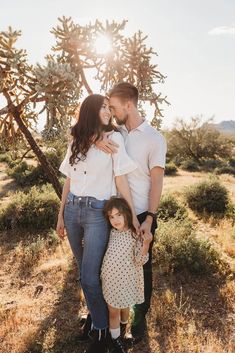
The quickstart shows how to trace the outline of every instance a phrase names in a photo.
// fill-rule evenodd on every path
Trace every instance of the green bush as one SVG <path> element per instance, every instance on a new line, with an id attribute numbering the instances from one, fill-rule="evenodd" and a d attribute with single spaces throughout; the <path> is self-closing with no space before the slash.
<path id="1" fill-rule="evenodd" d="M 231 158 L 229 161 L 229 166 L 234 167 L 235 167 L 235 158 Z"/>
<path id="2" fill-rule="evenodd" d="M 215 172 L 217 175 L 224 174 L 229 174 L 235 176 L 235 167 L 234 167 L 227 165 L 228 166 L 223 166 L 219 168 L 217 168 L 216 167 Z"/>
<path id="3" fill-rule="evenodd" d="M 199 167 L 197 163 L 193 160 L 186 160 L 182 162 L 180 167 L 184 170 L 192 172 L 200 170 L 199 169 Z"/>
<path id="4" fill-rule="evenodd" d="M 29 187 L 35 185 L 40 185 L 51 182 L 50 181 L 43 168 L 40 164 L 37 167 L 27 164 L 27 162 L 23 161 L 7 169 L 8 175 L 12 177 L 20 187 Z M 54 150 L 50 150 L 52 151 L 45 152 L 45 156 L 46 156 L 48 160 L 54 168 L 58 177 L 60 176 L 58 169 L 62 161 L 63 157 L 62 153 Z"/>
<path id="5" fill-rule="evenodd" d="M 47 229 L 55 226 L 56 221 L 56 217 L 59 209 L 59 200 L 49 183 L 40 188 L 35 186 L 31 188 L 29 192 L 19 192 L 15 193 L 12 197 L 12 201 L 4 207 L 0 209 L 0 229 L 11 229 L 22 228 L 35 230 L 40 229 Z"/>
<path id="6" fill-rule="evenodd" d="M 167 220 L 171 218 L 183 219 L 187 216 L 187 212 L 186 208 L 179 203 L 171 194 L 165 194 L 161 199 L 158 210 L 158 218 L 163 220 Z"/>
<path id="7" fill-rule="evenodd" d="M 158 264 L 161 270 L 165 272 L 184 271 L 188 271 L 195 274 L 210 274 L 208 273 L 227 274 L 229 271 L 229 265 L 222 259 L 220 254 L 213 248 L 212 244 L 208 241 L 197 238 L 191 222 L 188 219 L 182 220 L 171 219 L 167 222 L 160 222 L 158 229 L 158 235 L 156 244 L 154 248 Z"/>
<path id="8" fill-rule="evenodd" d="M 221 185 L 219 181 L 213 178 L 210 178 L 199 183 L 187 189 L 185 193 L 186 200 L 189 207 L 197 214 L 203 216 L 209 215 L 216 216 L 225 216 L 226 212 L 229 202 L 229 197 L 228 190 L 222 185 Z"/>
<path id="9" fill-rule="evenodd" d="M 166 164 L 165 169 L 165 175 L 169 175 L 170 176 L 175 175 L 177 174 L 177 170 L 178 170 L 176 166 L 173 162 L 170 162 Z"/>
<path id="10" fill-rule="evenodd" d="M 7 163 L 10 168 L 12 168 L 17 165 L 20 161 L 19 159 L 15 159 L 11 156 L 10 152 L 8 152 L 0 154 L 0 162 L 4 162 Z"/>
<path id="11" fill-rule="evenodd" d="M 202 169 L 205 171 L 212 171 L 217 168 L 220 168 L 223 164 L 224 163 L 220 160 L 213 159 L 210 159 L 203 161 L 201 168 Z"/>

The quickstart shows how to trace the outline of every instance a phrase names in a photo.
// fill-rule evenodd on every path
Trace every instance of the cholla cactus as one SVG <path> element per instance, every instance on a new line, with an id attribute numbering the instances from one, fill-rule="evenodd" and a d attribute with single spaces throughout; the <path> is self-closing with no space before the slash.
<path id="1" fill-rule="evenodd" d="M 155 109 L 152 124 L 155 126 L 160 124 L 162 114 L 160 106 L 163 102 L 167 103 L 166 98 L 161 96 L 160 92 L 155 92 L 156 84 L 164 82 L 165 77 L 159 72 L 156 65 L 152 64 L 152 58 L 157 55 L 152 48 L 148 48 L 146 44 L 146 37 L 139 31 L 130 38 L 125 37 L 123 32 L 127 23 L 126 19 L 120 23 L 106 21 L 104 24 L 97 20 L 92 24 L 82 26 L 73 22 L 71 18 L 62 17 L 57 27 L 51 30 L 56 39 L 56 43 L 52 50 L 53 52 L 46 57 L 46 62 L 44 66 L 38 64 L 34 66 L 28 64 L 26 51 L 17 49 L 14 45 L 21 34 L 21 31 L 13 31 L 11 27 L 6 32 L 0 32 L 0 96 L 4 97 L 7 104 L 0 109 L 0 141 L 5 144 L 16 142 L 24 137 L 27 141 L 45 169 L 58 195 L 61 193 L 61 188 L 54 172 L 33 137 L 31 131 L 35 125 L 40 114 L 46 111 L 47 119 L 43 138 L 47 136 L 51 138 L 64 129 L 67 129 L 81 97 L 85 93 L 92 94 L 92 89 L 87 78 L 87 73 L 90 69 L 94 74 L 94 79 L 99 80 L 101 89 L 104 93 L 116 83 L 122 81 L 129 81 L 138 87 L 140 94 L 140 108 L 144 115 L 144 103 L 147 102 L 153 105 Z M 94 44 L 97 38 L 102 35 L 110 39 L 111 50 L 106 53 L 98 53 Z"/>
<path id="2" fill-rule="evenodd" d="M 56 62 L 51 59 L 46 66 L 41 66 L 38 64 L 34 69 L 35 76 L 37 82 L 35 86 L 35 89 L 38 95 L 41 95 L 45 98 L 43 107 L 40 113 L 42 113 L 45 109 L 47 113 L 47 122 L 45 128 L 49 130 L 58 126 L 64 126 L 73 114 L 80 96 L 80 91 L 77 87 L 77 82 L 75 73 L 73 72 L 69 63 L 60 63 Z"/>

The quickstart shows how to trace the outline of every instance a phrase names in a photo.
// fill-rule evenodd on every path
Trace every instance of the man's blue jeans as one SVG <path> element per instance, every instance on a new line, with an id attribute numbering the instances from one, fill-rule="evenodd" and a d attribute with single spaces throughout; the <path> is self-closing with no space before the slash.
<path id="1" fill-rule="evenodd" d="M 98 200 L 93 197 L 79 197 L 69 193 L 66 201 L 64 213 L 64 220 L 69 242 L 73 253 L 75 257 L 80 270 L 80 274 L 81 284 L 91 316 L 94 328 L 97 329 L 104 329 L 108 327 L 108 313 L 107 306 L 103 297 L 100 276 L 100 271 L 104 254 L 107 246 L 109 235 L 109 227 L 107 222 L 103 215 L 103 208 L 106 200 Z"/>

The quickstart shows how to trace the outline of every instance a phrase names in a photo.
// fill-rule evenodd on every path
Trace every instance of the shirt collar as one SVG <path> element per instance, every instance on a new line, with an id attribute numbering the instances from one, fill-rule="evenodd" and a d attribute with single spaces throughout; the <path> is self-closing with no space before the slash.
<path id="1" fill-rule="evenodd" d="M 143 132 L 148 125 L 148 123 L 145 119 L 141 124 L 129 132 L 133 131 L 138 130 Z M 128 131 L 125 125 L 126 124 L 124 124 L 120 126 L 120 128 L 128 133 Z"/>

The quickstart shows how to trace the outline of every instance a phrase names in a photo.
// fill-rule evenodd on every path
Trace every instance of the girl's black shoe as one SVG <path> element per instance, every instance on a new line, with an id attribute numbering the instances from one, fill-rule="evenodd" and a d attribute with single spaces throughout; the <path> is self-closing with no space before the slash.
<path id="1" fill-rule="evenodd" d="M 123 340 L 120 335 L 117 339 L 113 339 L 112 342 L 112 353 L 127 353 L 127 351 L 124 344 Z"/>

